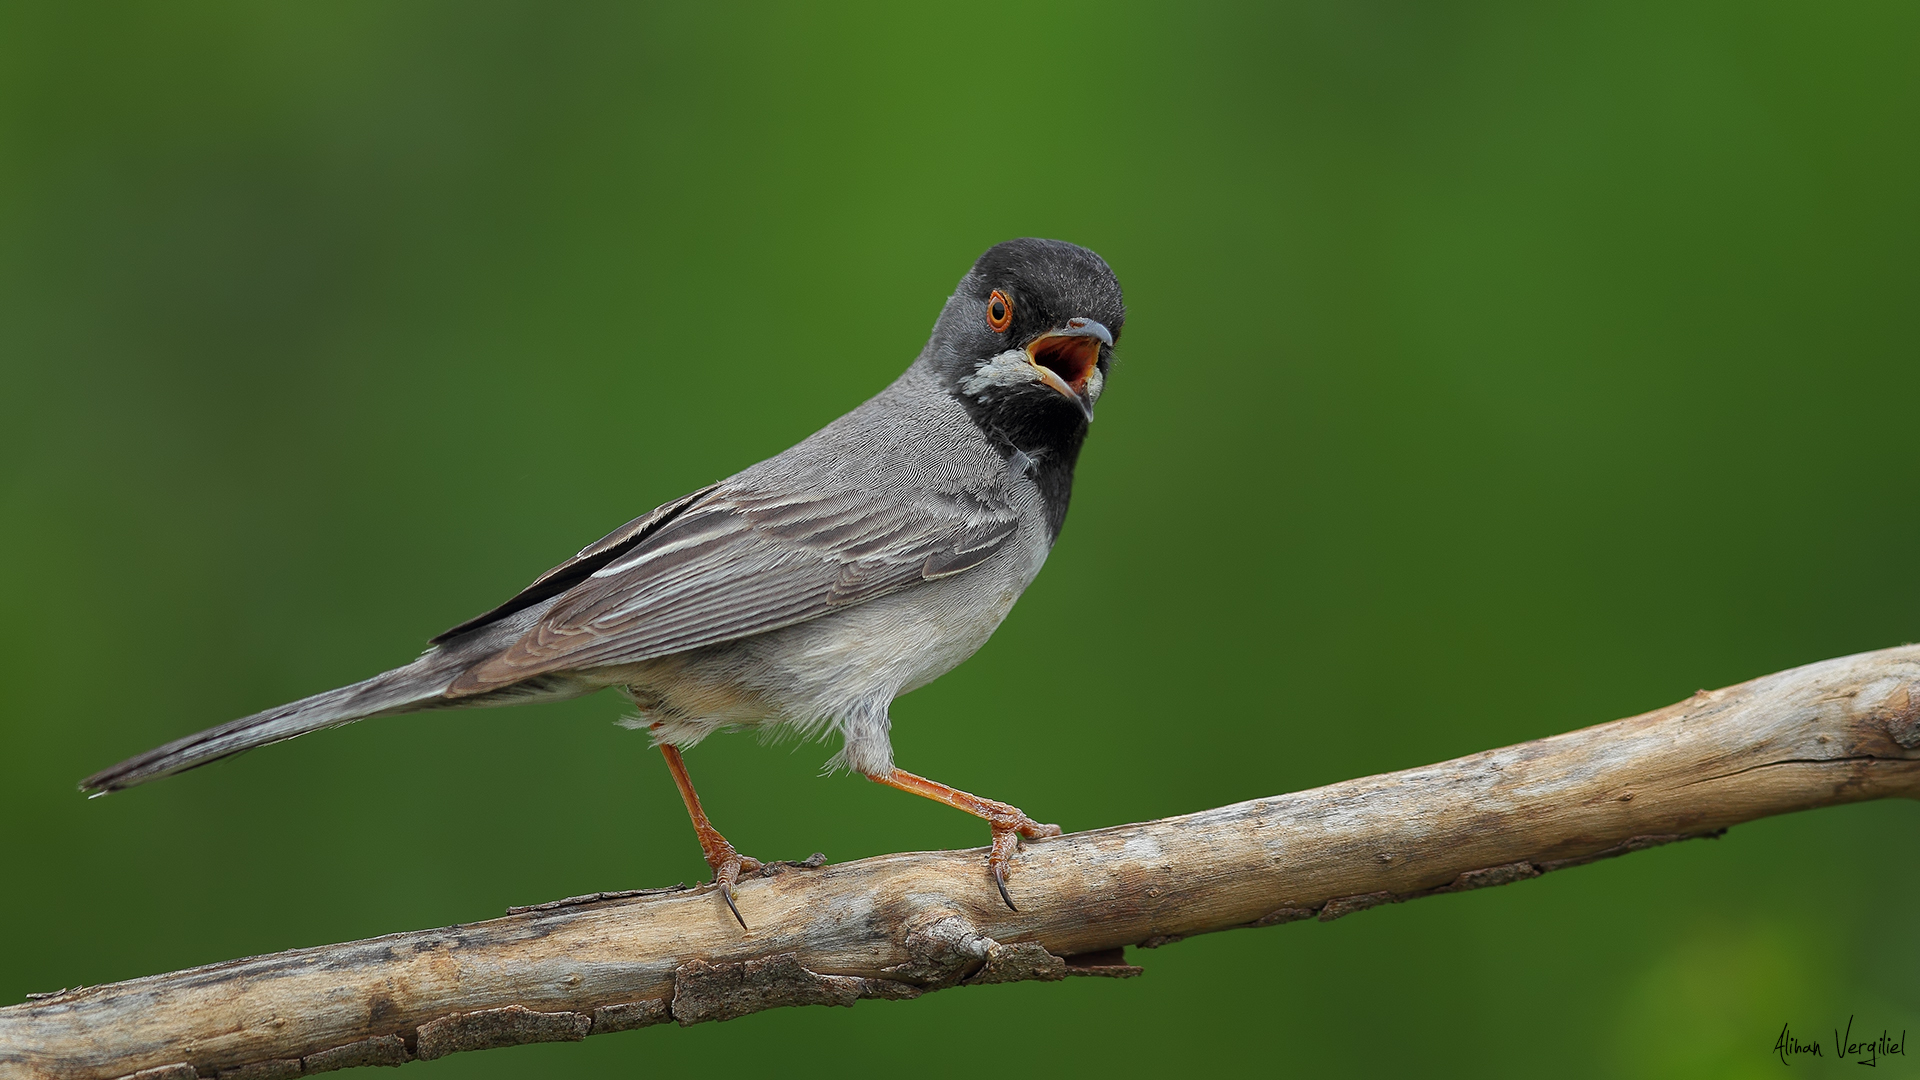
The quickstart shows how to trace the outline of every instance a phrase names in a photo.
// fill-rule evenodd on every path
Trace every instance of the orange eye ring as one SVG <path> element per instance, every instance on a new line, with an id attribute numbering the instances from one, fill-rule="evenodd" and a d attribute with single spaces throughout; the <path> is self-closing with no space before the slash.
<path id="1" fill-rule="evenodd" d="M 989 297 L 986 309 L 986 315 L 989 326 L 996 332 L 1004 332 L 1010 327 L 1013 313 L 1011 301 L 999 290 L 994 290 Z"/>

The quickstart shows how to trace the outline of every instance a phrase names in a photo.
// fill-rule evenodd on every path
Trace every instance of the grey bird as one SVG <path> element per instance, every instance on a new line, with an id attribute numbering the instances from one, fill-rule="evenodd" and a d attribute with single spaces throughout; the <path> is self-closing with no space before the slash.
<path id="1" fill-rule="evenodd" d="M 1108 265 L 1091 250 L 1060 241 L 1021 238 L 996 245 L 978 259 L 946 303 L 923 350 L 903 375 L 871 399 L 778 456 L 643 514 L 549 571 L 507 602 L 434 638 L 430 650 L 406 666 L 173 741 L 86 778 L 82 791 L 109 793 L 254 748 L 369 717 L 579 696 L 612 686 L 628 697 L 669 764 L 722 897 L 739 920 L 733 885 L 763 864 L 738 853 L 708 821 L 679 754 L 716 730 L 784 725 L 804 735 L 840 734 L 843 747 L 830 763 L 983 818 L 991 825 L 990 873 L 1008 907 L 1007 871 L 1020 840 L 1060 834 L 1012 807 L 895 768 L 889 735 L 891 702 L 956 667 L 988 639 L 1041 568 L 1067 514 L 1075 466 L 1124 321 L 1123 292 Z"/>

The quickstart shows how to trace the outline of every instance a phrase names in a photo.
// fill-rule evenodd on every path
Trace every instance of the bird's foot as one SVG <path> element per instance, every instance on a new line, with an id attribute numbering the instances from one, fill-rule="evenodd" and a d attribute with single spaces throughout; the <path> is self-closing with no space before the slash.
<path id="1" fill-rule="evenodd" d="M 947 785 L 895 768 L 883 773 L 869 774 L 871 780 L 942 803 L 986 820 L 992 828 L 992 842 L 987 864 L 1002 898 L 1010 910 L 1018 910 L 1012 902 L 1006 883 L 1009 865 L 1021 838 L 1034 839 L 1059 836 L 1062 832 L 1060 826 L 1035 822 L 1016 806 L 974 795 Z"/>
<path id="2" fill-rule="evenodd" d="M 718 832 L 709 829 L 699 831 L 703 853 L 714 875 L 713 880 L 726 904 L 743 929 L 748 928 L 735 902 L 733 890 L 742 874 L 758 874 L 764 867 L 759 860 L 739 854 Z"/>
<path id="3" fill-rule="evenodd" d="M 1021 838 L 1034 839 L 1059 836 L 1062 832 L 1060 826 L 1035 822 L 1017 807 L 982 799 L 986 813 L 982 814 L 990 824 L 992 840 L 987 862 L 1001 897 L 1010 910 L 1018 910 L 1011 899 L 1006 883 L 1008 868 Z"/>

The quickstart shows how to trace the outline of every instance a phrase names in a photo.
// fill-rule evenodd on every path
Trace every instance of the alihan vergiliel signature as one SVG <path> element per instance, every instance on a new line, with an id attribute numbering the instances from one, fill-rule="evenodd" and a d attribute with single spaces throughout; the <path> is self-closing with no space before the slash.
<path id="1" fill-rule="evenodd" d="M 1876 1067 L 1884 1056 L 1906 1056 L 1907 1034 L 1904 1028 L 1897 1039 L 1884 1029 L 1878 1037 L 1869 1041 L 1855 1041 L 1852 1036 L 1854 1017 L 1850 1015 L 1844 1033 L 1838 1028 L 1834 1029 L 1833 1057 L 1841 1062 L 1853 1058 L 1856 1064 Z M 1827 1046 L 1819 1041 L 1803 1042 L 1791 1032 L 1790 1023 L 1783 1026 L 1774 1048 L 1783 1064 L 1790 1065 L 1794 1056 L 1825 1057 Z"/>

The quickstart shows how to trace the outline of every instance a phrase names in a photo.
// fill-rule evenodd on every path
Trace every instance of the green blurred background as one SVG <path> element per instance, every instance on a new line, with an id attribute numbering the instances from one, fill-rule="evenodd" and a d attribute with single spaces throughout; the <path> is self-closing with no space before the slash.
<path id="1" fill-rule="evenodd" d="M 1126 285 L 1131 317 L 1060 547 L 1013 617 L 974 661 L 894 709 L 901 763 L 1078 829 L 1172 814 L 1433 761 L 1602 721 L 1794 664 L 1919 638 L 1916 298 L 1920 296 L 1920 8 L 1747 2 L 1713 5 L 1357 4 L 953 9 L 428 4 L 9 5 L 0 11 L 0 832 L 0 1000 L 262 952 L 491 917 L 510 904 L 701 878 L 705 870 L 666 772 L 611 699 L 359 724 L 89 804 L 73 790 L 79 776 L 178 735 L 385 669 L 633 514 L 784 448 L 881 387 L 914 356 L 955 280 L 990 243 L 1022 234 L 1068 238 L 1101 251 Z M 998 1073 L 1244 1068 L 1329 1075 L 1750 1075 L 1774 1069 L 1778 1029 L 1920 1028 L 1916 806 L 1890 802 L 1810 812 L 1505 888 L 1138 953 L 1145 979 L 1006 986 L 459 1056 L 409 1070 L 442 1077 L 593 1076 L 710 1068 Z M 974 820 L 855 779 L 817 776 L 830 747 L 771 748 L 737 735 L 701 745 L 689 762 L 726 834 L 760 857 L 856 856 L 984 841 Z"/>

